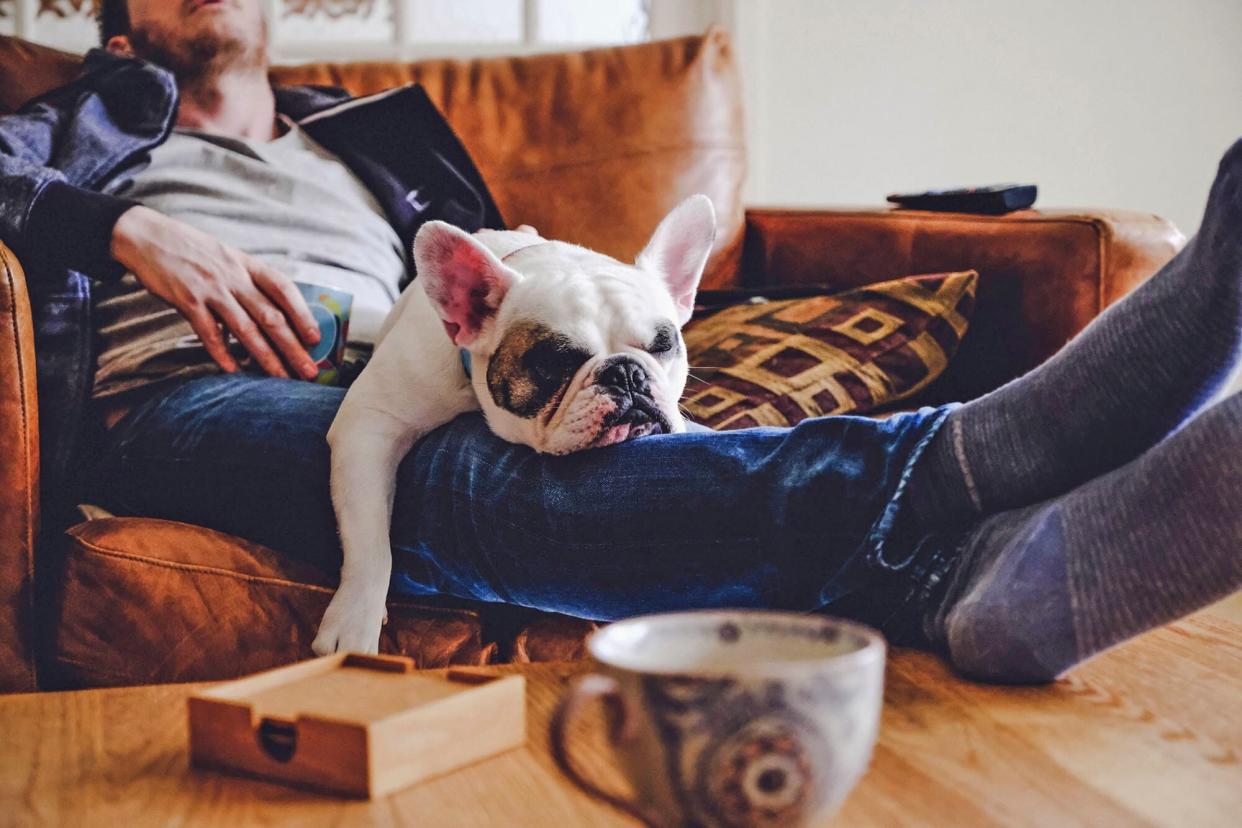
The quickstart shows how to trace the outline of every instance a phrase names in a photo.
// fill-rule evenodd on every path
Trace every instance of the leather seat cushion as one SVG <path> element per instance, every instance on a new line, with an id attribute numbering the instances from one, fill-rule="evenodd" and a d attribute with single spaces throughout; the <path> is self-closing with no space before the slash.
<path id="1" fill-rule="evenodd" d="M 54 611 L 52 665 L 57 685 L 100 686 L 193 681 L 232 678 L 312 656 L 310 644 L 335 586 L 335 576 L 262 547 L 216 531 L 175 522 L 141 518 L 111 518 L 85 522 L 69 529 Z M 381 652 L 410 655 L 421 668 L 492 662 L 498 645 L 484 641 L 482 620 L 477 609 L 390 601 L 389 620 L 382 633 Z"/>
<path id="2" fill-rule="evenodd" d="M 513 638 L 508 660 L 516 663 L 576 661 L 587 657 L 586 638 L 600 626 L 597 622 L 557 614 L 540 613 L 523 624 Z"/>

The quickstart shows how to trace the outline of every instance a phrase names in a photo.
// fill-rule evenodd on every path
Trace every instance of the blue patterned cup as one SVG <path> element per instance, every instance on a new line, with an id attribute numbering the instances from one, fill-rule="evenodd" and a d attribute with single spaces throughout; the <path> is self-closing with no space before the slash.
<path id="1" fill-rule="evenodd" d="M 337 385 L 340 381 L 340 372 L 344 362 L 353 297 L 350 293 L 326 286 L 301 282 L 295 282 L 319 327 L 320 337 L 318 343 L 309 349 L 308 353 L 319 369 L 315 382 L 326 385 Z"/>
<path id="2" fill-rule="evenodd" d="M 882 701 L 885 645 L 880 634 L 865 626 L 826 617 L 760 611 L 701 611 L 637 617 L 612 624 L 595 633 L 587 644 L 596 670 L 580 679 L 563 699 L 552 720 L 552 753 L 564 773 L 581 788 L 653 826 L 789 826 L 817 824 L 833 815 L 866 770 L 875 744 Z M 609 740 L 618 765 L 634 792 L 631 798 L 607 792 L 582 775 L 570 759 L 567 733 L 580 707 L 598 698 L 610 714 Z"/>

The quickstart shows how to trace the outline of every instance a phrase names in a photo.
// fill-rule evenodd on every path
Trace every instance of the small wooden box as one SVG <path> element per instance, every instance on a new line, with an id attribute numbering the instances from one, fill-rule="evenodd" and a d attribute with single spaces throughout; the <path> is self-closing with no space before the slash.
<path id="1" fill-rule="evenodd" d="M 415 674 L 413 661 L 402 657 L 337 654 L 265 672 L 199 692 L 188 700 L 190 753 L 193 765 L 236 772 L 355 797 L 374 798 L 524 744 L 526 740 L 523 676 L 500 677 L 467 670 L 449 670 L 446 676 Z"/>

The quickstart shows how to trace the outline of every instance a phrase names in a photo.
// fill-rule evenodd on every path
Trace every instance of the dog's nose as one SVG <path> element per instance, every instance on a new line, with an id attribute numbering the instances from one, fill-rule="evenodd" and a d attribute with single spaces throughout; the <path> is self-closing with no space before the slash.
<path id="1" fill-rule="evenodd" d="M 626 394 L 649 396 L 651 392 L 650 379 L 644 366 L 633 357 L 619 357 L 616 361 L 606 366 L 598 375 L 596 384 Z"/>

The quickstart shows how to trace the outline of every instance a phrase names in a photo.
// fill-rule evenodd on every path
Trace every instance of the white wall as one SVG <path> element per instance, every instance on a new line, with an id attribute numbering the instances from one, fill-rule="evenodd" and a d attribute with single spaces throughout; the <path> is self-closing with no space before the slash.
<path id="1" fill-rule="evenodd" d="M 1121 207 L 1154 212 L 1171 219 L 1189 234 L 1196 229 L 1217 159 L 1242 131 L 1242 0 L 736 0 L 731 13 L 747 90 L 751 145 L 750 201 L 771 204 L 875 204 L 891 191 L 1014 181 L 1039 183 L 1042 206 Z"/>

